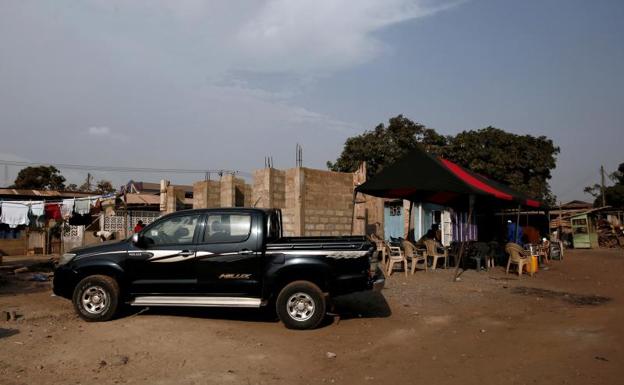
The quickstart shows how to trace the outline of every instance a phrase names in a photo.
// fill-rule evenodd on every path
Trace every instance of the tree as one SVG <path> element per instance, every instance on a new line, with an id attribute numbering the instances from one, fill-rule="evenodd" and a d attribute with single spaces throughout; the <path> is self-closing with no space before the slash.
<path id="1" fill-rule="evenodd" d="M 79 190 L 78 186 L 74 183 L 72 183 L 66 186 L 66 191 L 79 191 Z"/>
<path id="2" fill-rule="evenodd" d="M 19 172 L 12 188 L 23 189 L 52 190 L 62 190 L 66 187 L 64 186 L 65 179 L 57 168 L 53 166 L 37 166 L 35 167 L 27 167 L 19 171 Z"/>
<path id="3" fill-rule="evenodd" d="M 111 182 L 107 180 L 101 180 L 96 183 L 96 192 L 102 194 L 106 194 L 111 193 L 116 191 Z"/>
<path id="4" fill-rule="evenodd" d="M 367 162 L 367 176 L 370 177 L 376 174 L 386 165 L 392 163 L 420 144 L 424 145 L 427 150 L 434 150 L 446 144 L 446 138 L 438 134 L 435 130 L 427 128 L 423 125 L 412 121 L 401 114 L 390 119 L 387 128 L 382 122 L 371 131 L 366 131 L 360 135 L 348 138 L 345 143 L 344 149 L 338 159 L 334 163 L 327 161 L 327 168 L 333 171 L 348 172 L 354 172 L 363 160 Z"/>
<path id="5" fill-rule="evenodd" d="M 624 208 L 624 163 L 620 163 L 618 170 L 609 175 L 609 179 L 615 183 L 611 186 L 605 186 L 605 205 L 620 208 Z M 594 207 L 602 207 L 602 186 L 598 184 L 594 184 L 593 186 L 588 186 L 584 188 L 584 192 L 591 195 L 595 198 Z"/>
<path id="6" fill-rule="evenodd" d="M 542 200 L 554 205 L 555 199 L 550 190 L 548 181 L 551 177 L 551 172 L 556 166 L 556 156 L 560 151 L 559 147 L 555 146 L 552 140 L 544 136 L 518 135 L 490 126 L 479 130 L 464 131 L 449 139 L 448 145 L 441 150 L 443 156 L 471 170 L 506 184 L 515 189 L 533 198 Z"/>
<path id="7" fill-rule="evenodd" d="M 362 161 L 367 161 L 367 177 L 372 177 L 385 166 L 392 163 L 412 149 L 421 144 L 429 153 L 436 153 L 469 169 L 503 183 L 534 198 L 553 204 L 555 200 L 550 191 L 548 181 L 551 177 L 551 171 L 556 167 L 556 156 L 560 151 L 551 140 L 543 136 L 517 135 L 492 127 L 462 132 L 455 136 L 443 136 L 419 123 L 415 123 L 401 115 L 390 119 L 387 127 L 380 123 L 374 130 L 347 139 L 343 151 L 335 163 L 327 162 L 328 168 L 334 171 L 354 172 Z"/>

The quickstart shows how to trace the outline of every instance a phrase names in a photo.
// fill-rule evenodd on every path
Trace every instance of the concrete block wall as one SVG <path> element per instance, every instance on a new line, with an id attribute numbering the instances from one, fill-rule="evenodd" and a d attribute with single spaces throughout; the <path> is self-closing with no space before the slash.
<path id="1" fill-rule="evenodd" d="M 166 208 L 165 212 L 170 213 L 174 212 L 178 210 L 182 207 L 185 197 L 185 193 L 183 189 L 171 185 L 167 187 L 166 204 Z"/>
<path id="2" fill-rule="evenodd" d="M 302 208 L 304 227 L 303 236 L 329 236 L 350 235 L 353 210 L 353 174 L 301 168 L 303 179 L 303 208 Z"/>
<path id="3" fill-rule="evenodd" d="M 294 168 L 283 171 L 268 168 L 254 173 L 254 202 L 258 202 L 257 207 L 281 208 L 285 236 L 314 236 L 347 235 L 351 233 L 352 200 L 353 188 L 353 175 L 349 173 L 338 173 L 329 171 L 304 168 Z"/>
<path id="4" fill-rule="evenodd" d="M 263 168 L 265 169 L 255 170 L 253 177 L 253 183 L 251 187 L 251 204 L 252 206 L 268 208 L 282 208 L 286 207 L 285 198 L 285 171 L 279 170 L 272 168 Z"/>
<path id="5" fill-rule="evenodd" d="M 199 208 L 220 207 L 221 200 L 220 195 L 221 189 L 219 181 L 207 180 L 209 181 L 201 181 L 193 183 L 193 208 Z"/>
<path id="6" fill-rule="evenodd" d="M 202 181 L 194 184 L 194 208 L 217 207 L 235 207 L 240 206 L 266 208 L 278 208 L 282 210 L 284 234 L 288 236 L 331 236 L 350 235 L 354 209 L 353 204 L 353 196 L 354 186 L 365 181 L 366 170 L 365 166 L 355 173 L 343 173 L 299 167 L 286 170 L 278 170 L 270 167 L 254 171 L 252 184 L 246 184 L 242 179 L 229 175 L 223 176 L 220 181 Z M 376 198 L 359 195 L 353 234 L 368 234 L 377 230 L 383 234 L 383 201 Z"/>
<path id="7" fill-rule="evenodd" d="M 253 189 L 251 185 L 245 183 L 243 179 L 234 177 L 233 175 L 225 175 L 218 181 L 201 181 L 193 183 L 193 208 L 243 207 L 249 207 L 253 206 Z"/>

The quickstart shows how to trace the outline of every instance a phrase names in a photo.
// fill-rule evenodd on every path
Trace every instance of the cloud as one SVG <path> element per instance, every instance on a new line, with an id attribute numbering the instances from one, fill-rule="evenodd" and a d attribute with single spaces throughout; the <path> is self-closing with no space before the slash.
<path id="1" fill-rule="evenodd" d="M 338 153 L 346 138 L 363 128 L 352 121 L 344 121 L 307 105 L 298 96 L 318 83 L 316 79 L 366 62 L 383 53 L 389 43 L 382 40 L 378 32 L 393 25 L 433 14 L 449 3 L 418 0 L 266 0 L 262 1 L 196 0 L 59 0 L 52 2 L 24 0 L 0 2 L 0 43 L 4 53 L 0 71 L 0 113 L 12 151 L 52 162 L 198 168 L 230 168 L 249 170 L 262 165 L 262 158 L 269 153 L 285 166 L 292 166 L 294 143 L 302 143 L 306 148 L 306 165 L 321 167 Z M 77 134 L 91 140 L 66 152 L 68 138 Z M 133 139 L 139 139 L 145 151 L 136 151 Z M 40 138 L 36 144 L 24 139 L 26 134 Z M 185 148 L 184 153 L 170 148 Z"/>
<path id="2" fill-rule="evenodd" d="M 92 126 L 87 129 L 87 134 L 96 137 L 109 138 L 115 140 L 121 141 L 125 141 L 129 138 L 126 135 L 115 133 L 107 126 Z"/>
<path id="3" fill-rule="evenodd" d="M 249 21 L 243 24 L 235 37 L 236 46 L 248 60 L 238 64 L 251 71 L 269 71 L 302 72 L 335 70 L 345 68 L 365 62 L 380 54 L 383 50 L 384 44 L 375 37 L 375 32 L 395 24 L 430 15 L 450 5 L 450 3 L 437 3 L 433 5 L 427 2 L 410 0 L 360 0 L 356 1 L 342 0 L 313 0 L 307 1 L 273 0 L 265 3 L 261 10 Z"/>
<path id="4" fill-rule="evenodd" d="M 227 0 L 140 0 L 129 2 L 118 0 L 90 0 L 99 9 L 113 13 L 116 22 L 135 23 L 138 17 L 146 27 L 144 33 L 134 31 L 132 26 L 120 24 L 121 33 L 130 32 L 124 37 L 136 40 L 135 47 L 150 47 L 158 51 L 167 50 L 162 41 L 171 43 L 176 36 L 184 38 L 184 43 L 174 48 L 177 54 L 202 60 L 205 64 L 204 70 L 216 72 L 222 75 L 231 71 L 246 71 L 264 73 L 292 73 L 305 74 L 338 70 L 360 64 L 372 59 L 384 51 L 385 43 L 376 37 L 376 32 L 399 23 L 428 16 L 457 4 L 459 0 L 271 0 L 238 3 Z M 161 29 L 154 32 L 150 27 L 150 19 L 155 23 L 152 27 Z"/>
<path id="5" fill-rule="evenodd" d="M 103 126 L 97 127 L 99 126 L 93 126 L 88 128 L 88 134 L 96 136 L 107 136 L 111 134 L 111 131 L 109 127 Z"/>

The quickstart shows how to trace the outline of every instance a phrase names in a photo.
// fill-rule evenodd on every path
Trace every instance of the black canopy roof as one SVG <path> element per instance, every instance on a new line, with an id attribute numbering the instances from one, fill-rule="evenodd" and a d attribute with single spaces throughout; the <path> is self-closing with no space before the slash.
<path id="1" fill-rule="evenodd" d="M 466 206 L 467 196 L 474 195 L 479 205 L 492 205 L 496 207 L 521 207 L 537 209 L 546 207 L 540 202 L 529 198 L 525 195 L 501 183 L 496 182 L 462 167 L 438 156 L 429 154 L 422 149 L 418 148 L 411 151 L 404 157 L 393 164 L 386 167 L 378 174 L 356 188 L 356 191 L 377 197 L 405 199 L 417 202 L 429 202 L 449 206 Z"/>

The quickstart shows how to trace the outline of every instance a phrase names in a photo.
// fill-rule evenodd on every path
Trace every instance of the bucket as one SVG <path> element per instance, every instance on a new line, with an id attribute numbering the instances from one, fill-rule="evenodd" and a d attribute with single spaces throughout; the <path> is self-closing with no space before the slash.
<path id="1" fill-rule="evenodd" d="M 536 273 L 538 270 L 538 256 L 531 256 L 530 259 L 530 263 L 524 265 L 525 269 L 526 267 L 526 272 L 530 274 L 532 273 Z"/>

